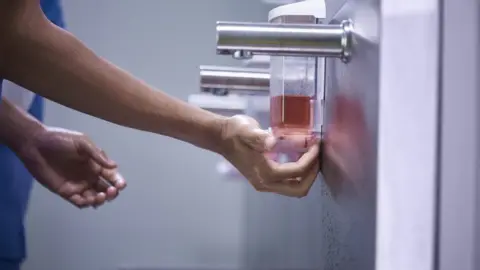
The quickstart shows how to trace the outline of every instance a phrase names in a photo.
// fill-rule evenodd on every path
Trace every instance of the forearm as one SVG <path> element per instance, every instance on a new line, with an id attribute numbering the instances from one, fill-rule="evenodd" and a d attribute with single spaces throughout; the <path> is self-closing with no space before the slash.
<path id="1" fill-rule="evenodd" d="M 15 29 L 8 34 L 8 43 L 4 53 L 4 68 L 0 68 L 1 75 L 10 80 L 32 91 L 61 104 L 88 114 L 125 126 L 173 137 L 216 152 L 220 152 L 219 143 L 224 118 L 196 107 L 158 91 L 104 60 L 96 55 L 77 39 L 67 32 L 53 25 L 44 17 L 37 5 L 30 4 L 25 6 L 25 11 L 19 13 L 19 19 L 14 20 L 14 26 L 8 29 Z"/>
<path id="2" fill-rule="evenodd" d="M 2 99 L 0 106 L 0 143 L 4 144 L 16 152 L 20 151 L 24 143 L 37 133 L 41 129 L 43 129 L 43 125 L 24 111 L 12 104 L 7 99 Z"/>

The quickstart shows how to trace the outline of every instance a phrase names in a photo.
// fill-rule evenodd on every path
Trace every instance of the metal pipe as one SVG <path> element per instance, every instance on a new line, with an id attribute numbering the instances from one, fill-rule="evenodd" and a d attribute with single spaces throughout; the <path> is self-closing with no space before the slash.
<path id="1" fill-rule="evenodd" d="M 217 22 L 216 30 L 217 32 L 217 54 L 224 55 L 241 55 L 242 57 L 254 55 L 297 56 L 334 57 L 347 62 L 351 54 L 351 46 L 352 26 L 349 21 L 345 21 L 340 24 L 292 24 L 258 23 L 222 22 Z"/>
<path id="2" fill-rule="evenodd" d="M 270 76 L 269 71 L 264 69 L 244 68 L 223 67 L 211 66 L 200 66 L 200 88 L 201 92 L 207 92 L 216 95 L 226 95 L 230 93 L 250 95 L 269 95 Z"/>

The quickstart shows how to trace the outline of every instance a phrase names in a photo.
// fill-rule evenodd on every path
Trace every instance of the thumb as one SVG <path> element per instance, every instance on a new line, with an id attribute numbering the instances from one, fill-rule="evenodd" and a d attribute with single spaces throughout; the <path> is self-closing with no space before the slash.
<path id="1" fill-rule="evenodd" d="M 250 128 L 244 132 L 240 135 L 240 139 L 246 144 L 255 150 L 261 152 L 267 152 L 271 150 L 276 144 L 276 140 L 274 136 L 268 131 L 258 128 Z"/>
<path id="2" fill-rule="evenodd" d="M 319 143 L 320 141 L 319 137 L 314 134 L 302 135 L 304 134 L 295 134 L 291 135 L 282 135 L 277 138 L 277 142 L 274 149 L 281 151 L 300 151 L 302 152 L 307 150 L 313 146 Z"/>
<path id="3" fill-rule="evenodd" d="M 108 158 L 102 150 L 98 148 L 90 142 L 87 140 L 82 140 L 80 144 L 79 145 L 79 149 L 82 154 L 90 158 L 101 166 L 109 169 L 113 169 L 117 167 L 117 164 L 112 160 Z"/>

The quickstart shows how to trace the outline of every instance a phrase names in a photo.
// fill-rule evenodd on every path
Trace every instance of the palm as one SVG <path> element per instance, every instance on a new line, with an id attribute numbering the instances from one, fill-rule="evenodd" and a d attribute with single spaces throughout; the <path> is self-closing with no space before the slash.
<path id="1" fill-rule="evenodd" d="M 106 157 L 104 153 L 93 145 L 83 134 L 65 130 L 51 129 L 40 133 L 25 147 L 26 151 L 22 155 L 26 166 L 38 182 L 53 192 L 68 200 L 78 206 L 84 206 L 100 204 L 106 199 L 112 199 L 117 195 L 118 189 L 124 188 L 124 183 L 119 179 L 119 175 L 116 170 L 116 165 Z"/>

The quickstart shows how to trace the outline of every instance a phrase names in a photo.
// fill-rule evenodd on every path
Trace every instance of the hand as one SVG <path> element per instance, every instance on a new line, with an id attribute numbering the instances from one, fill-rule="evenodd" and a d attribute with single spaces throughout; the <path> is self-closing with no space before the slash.
<path id="1" fill-rule="evenodd" d="M 40 183 L 51 191 L 59 195 L 79 208 L 92 206 L 97 207 L 101 205 L 107 200 L 112 200 L 117 196 L 119 191 L 125 188 L 126 183 L 122 177 L 117 171 L 117 166 L 83 134 L 67 130 L 48 128 L 43 128 L 28 138 L 17 154 L 30 172 Z"/>
<path id="2" fill-rule="evenodd" d="M 257 191 L 272 192 L 287 196 L 296 197 L 301 197 L 306 196 L 315 180 L 319 170 L 319 144 L 315 143 L 302 155 L 298 161 L 280 164 L 268 158 L 266 154 L 275 146 L 277 142 L 272 134 L 262 129 L 257 121 L 247 116 L 237 115 L 226 120 L 222 134 L 222 143 L 224 146 L 223 156 L 229 161 L 244 175 Z M 305 137 L 297 143 L 305 144 Z"/>

